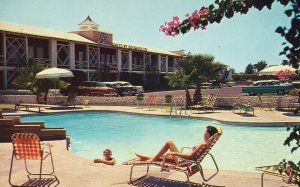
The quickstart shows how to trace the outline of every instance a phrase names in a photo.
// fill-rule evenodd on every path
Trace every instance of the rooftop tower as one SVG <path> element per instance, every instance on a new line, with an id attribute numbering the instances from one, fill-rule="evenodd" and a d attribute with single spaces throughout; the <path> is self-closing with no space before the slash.
<path id="1" fill-rule="evenodd" d="M 79 24 L 79 31 L 91 31 L 91 30 L 95 31 L 99 31 L 99 25 L 97 24 L 88 16 L 84 21 Z"/>

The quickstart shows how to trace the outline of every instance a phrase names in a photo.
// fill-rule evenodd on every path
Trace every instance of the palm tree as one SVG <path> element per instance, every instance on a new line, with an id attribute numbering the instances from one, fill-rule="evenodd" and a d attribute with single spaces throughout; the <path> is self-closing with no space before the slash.
<path id="1" fill-rule="evenodd" d="M 188 89 L 190 85 L 190 77 L 189 75 L 185 75 L 182 70 L 176 70 L 174 74 L 169 74 L 166 76 L 164 77 L 170 82 L 167 84 L 173 88 L 183 88 L 185 89 L 186 101 L 186 105 L 187 107 L 191 105 L 191 97 Z"/>
<path id="2" fill-rule="evenodd" d="M 192 81 L 196 86 L 193 99 L 193 104 L 197 104 L 198 102 L 202 100 L 201 88 L 201 84 L 210 80 L 218 80 L 220 71 L 225 70 L 223 69 L 227 67 L 225 65 L 215 61 L 215 58 L 211 55 L 195 54 L 197 55 L 192 55 L 191 62 L 193 65 L 195 70 L 192 76 L 191 75 Z"/>
<path id="3" fill-rule="evenodd" d="M 190 106 L 191 104 L 191 98 L 188 87 L 189 88 L 191 84 L 191 76 L 193 76 L 194 72 L 194 68 L 192 64 L 191 65 L 191 60 L 190 56 L 189 56 L 179 61 L 179 63 L 180 69 L 176 70 L 174 74 L 169 74 L 166 76 L 164 77 L 170 82 L 168 83 L 171 87 L 176 88 L 183 88 L 185 89 L 186 101 L 186 107 Z"/>

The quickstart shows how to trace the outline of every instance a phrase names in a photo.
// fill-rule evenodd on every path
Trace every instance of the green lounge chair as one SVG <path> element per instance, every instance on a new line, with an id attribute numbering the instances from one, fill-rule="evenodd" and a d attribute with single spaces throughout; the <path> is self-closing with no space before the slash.
<path id="1" fill-rule="evenodd" d="M 253 117 L 254 115 L 254 108 L 249 104 L 236 104 L 236 102 L 233 106 L 233 109 L 232 109 L 235 114 L 238 109 L 240 115 L 242 113 L 247 114 L 248 112 L 252 112 Z"/>

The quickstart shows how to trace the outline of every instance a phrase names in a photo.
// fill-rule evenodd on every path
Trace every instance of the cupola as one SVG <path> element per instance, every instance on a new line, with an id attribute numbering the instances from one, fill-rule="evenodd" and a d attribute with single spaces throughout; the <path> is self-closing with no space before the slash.
<path id="1" fill-rule="evenodd" d="M 97 24 L 88 16 L 84 21 L 79 24 L 79 31 L 99 31 L 99 25 Z"/>

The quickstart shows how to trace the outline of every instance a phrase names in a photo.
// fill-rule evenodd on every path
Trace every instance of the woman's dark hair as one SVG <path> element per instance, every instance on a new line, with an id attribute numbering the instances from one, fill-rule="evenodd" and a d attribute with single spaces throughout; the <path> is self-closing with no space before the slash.
<path id="1" fill-rule="evenodd" d="M 208 132 L 210 136 L 212 136 L 218 132 L 217 128 L 216 128 L 212 126 L 207 126 L 206 129 L 207 127 L 207 132 Z"/>

